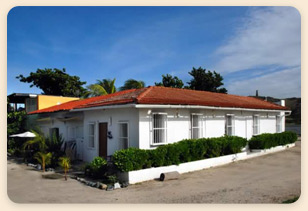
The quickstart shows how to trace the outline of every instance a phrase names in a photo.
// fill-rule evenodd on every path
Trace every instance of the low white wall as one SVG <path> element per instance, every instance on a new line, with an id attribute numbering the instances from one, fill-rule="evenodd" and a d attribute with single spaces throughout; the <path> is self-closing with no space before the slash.
<path id="1" fill-rule="evenodd" d="M 140 170 L 127 172 L 123 172 L 118 175 L 120 180 L 126 181 L 130 183 L 128 184 L 133 184 L 159 178 L 161 173 L 166 173 L 176 171 L 180 173 L 180 174 L 200 170 L 205 169 L 222 165 L 234 162 L 234 161 L 243 160 L 271 153 L 280 151 L 295 146 L 295 144 L 290 144 L 283 146 L 278 146 L 270 149 L 264 150 L 259 150 L 256 152 L 244 152 L 223 156 L 196 161 L 184 163 L 178 165 L 174 165 L 161 167 L 144 169 Z"/>

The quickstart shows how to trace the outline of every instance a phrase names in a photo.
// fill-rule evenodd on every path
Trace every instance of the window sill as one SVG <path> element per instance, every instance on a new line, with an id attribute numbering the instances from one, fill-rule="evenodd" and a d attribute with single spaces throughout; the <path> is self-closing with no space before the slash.
<path id="1" fill-rule="evenodd" d="M 150 146 L 157 146 L 166 145 L 168 143 L 154 143 L 156 144 L 152 143 L 151 142 Z"/>

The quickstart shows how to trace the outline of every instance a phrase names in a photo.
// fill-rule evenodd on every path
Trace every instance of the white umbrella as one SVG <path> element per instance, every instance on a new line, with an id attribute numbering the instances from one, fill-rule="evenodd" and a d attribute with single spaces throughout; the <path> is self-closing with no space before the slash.
<path id="1" fill-rule="evenodd" d="M 8 137 L 19 137 L 28 138 L 32 138 L 36 136 L 34 133 L 28 131 L 23 133 L 17 134 L 15 134 Z"/>

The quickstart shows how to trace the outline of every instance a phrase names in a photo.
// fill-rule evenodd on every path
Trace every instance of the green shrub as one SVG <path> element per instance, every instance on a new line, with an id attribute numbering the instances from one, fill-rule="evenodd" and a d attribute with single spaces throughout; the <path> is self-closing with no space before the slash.
<path id="1" fill-rule="evenodd" d="M 225 155 L 241 152 L 241 149 L 246 146 L 247 140 L 243 138 L 234 136 L 222 136 L 224 137 L 214 138 L 188 139 L 178 142 L 171 144 L 163 145 L 151 150 L 144 150 L 140 149 L 132 148 L 121 150 L 115 152 L 113 157 L 113 161 L 116 167 L 121 171 L 125 172 L 147 168 L 152 167 L 156 167 L 172 165 L 177 165 L 181 163 L 187 162 Z"/>
<path id="2" fill-rule="evenodd" d="M 147 161 L 149 156 L 149 153 L 145 150 L 134 148 L 130 148 L 121 150 L 115 152 L 113 156 L 114 163 L 117 167 L 119 169 L 122 171 L 129 172 L 127 171 L 137 170 L 141 169 L 145 167 L 149 167 L 149 162 Z"/>
<path id="3" fill-rule="evenodd" d="M 95 157 L 90 164 L 89 164 L 85 167 L 85 171 L 86 175 L 90 176 L 94 178 L 103 178 L 106 171 L 107 163 L 107 162 L 104 158 L 100 157 Z"/>
<path id="4" fill-rule="evenodd" d="M 151 160 L 151 165 L 152 167 L 156 167 L 163 166 L 165 162 L 165 158 L 167 153 L 167 148 L 163 146 L 160 146 L 158 147 L 154 150 L 149 150 L 148 153 L 149 156 L 149 160 Z"/>
<path id="5" fill-rule="evenodd" d="M 223 154 L 222 151 L 223 150 L 222 147 L 222 143 L 220 139 L 221 138 L 208 138 L 210 139 L 206 139 L 206 143 L 208 147 L 208 149 L 205 156 L 207 158 L 211 158 L 221 156 Z"/>
<path id="6" fill-rule="evenodd" d="M 173 165 L 175 164 L 176 165 L 180 164 L 180 157 L 179 144 L 175 143 L 173 144 L 169 144 L 161 147 L 167 148 L 166 149 L 167 153 L 164 161 L 164 166 Z"/>
<path id="7" fill-rule="evenodd" d="M 268 149 L 272 147 L 289 144 L 289 143 L 293 143 L 297 140 L 297 136 L 296 133 L 290 131 L 286 131 L 286 132 L 272 134 L 266 133 L 255 136 L 252 137 L 249 142 L 249 148 L 252 149 Z"/>

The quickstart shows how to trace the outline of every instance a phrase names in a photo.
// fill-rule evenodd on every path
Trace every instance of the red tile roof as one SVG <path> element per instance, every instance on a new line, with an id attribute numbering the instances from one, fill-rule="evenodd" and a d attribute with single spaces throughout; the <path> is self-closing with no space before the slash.
<path id="1" fill-rule="evenodd" d="M 202 106 L 225 107 L 244 108 L 259 109 L 282 110 L 290 110 L 286 107 L 280 106 L 279 105 L 251 97 L 240 96 L 234 95 L 217 93 L 205 91 L 200 91 L 184 89 L 162 87 L 156 86 L 137 89 L 126 90 L 107 95 L 89 98 L 87 99 L 72 101 L 40 110 L 35 111 L 28 113 L 30 114 L 51 112 L 83 108 L 88 108 L 100 106 L 124 104 L 132 103 L 137 104 L 156 104 L 179 105 L 198 105 Z"/>

